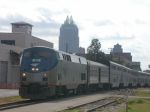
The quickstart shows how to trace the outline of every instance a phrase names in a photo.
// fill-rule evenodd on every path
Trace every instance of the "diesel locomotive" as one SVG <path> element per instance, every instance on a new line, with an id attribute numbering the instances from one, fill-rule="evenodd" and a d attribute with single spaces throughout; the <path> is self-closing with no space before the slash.
<path id="1" fill-rule="evenodd" d="M 70 93 L 76 94 L 79 93 L 83 93 L 89 91 L 94 91 L 103 89 L 120 88 L 131 87 L 150 86 L 150 74 L 139 71 L 136 71 L 119 64 L 110 61 L 108 65 L 106 65 L 88 60 L 86 58 L 72 54 L 71 54 L 64 52 L 55 50 L 47 47 L 37 46 L 38 47 L 33 47 L 25 49 L 24 50 L 21 57 L 20 66 L 20 83 L 19 94 L 22 98 L 35 99 L 44 99 L 52 96 L 59 95 L 66 95 Z"/>

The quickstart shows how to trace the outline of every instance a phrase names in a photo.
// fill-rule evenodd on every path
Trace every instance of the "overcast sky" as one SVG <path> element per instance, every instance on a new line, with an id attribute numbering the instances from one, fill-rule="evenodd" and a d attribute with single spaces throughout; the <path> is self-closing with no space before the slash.
<path id="1" fill-rule="evenodd" d="M 142 69 L 146 69 L 150 61 L 150 0 L 0 0 L 0 32 L 11 32 L 11 28 L 10 23 L 14 22 L 23 21 L 28 22 L 34 25 L 33 30 L 33 35 L 52 42 L 54 43 L 54 49 L 58 49 L 59 28 L 66 18 L 67 15 L 72 16 L 79 29 L 80 46 L 87 48 L 90 44 L 92 38 L 98 38 L 102 45 L 102 50 L 106 53 L 110 52 L 110 48 L 113 48 L 114 45 L 118 43 L 122 45 L 124 52 L 131 52 L 133 57 L 133 61 L 141 61 Z"/>

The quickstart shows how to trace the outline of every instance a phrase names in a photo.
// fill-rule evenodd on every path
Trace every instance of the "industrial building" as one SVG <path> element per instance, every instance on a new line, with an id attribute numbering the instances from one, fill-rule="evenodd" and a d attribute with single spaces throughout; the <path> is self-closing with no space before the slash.
<path id="1" fill-rule="evenodd" d="M 32 25 L 28 23 L 24 22 L 15 22 L 17 23 L 12 23 L 12 32 L 10 33 L 0 33 L 0 88 L 18 88 L 19 84 L 19 62 L 21 50 L 22 52 L 24 48 L 26 48 L 36 46 L 46 46 L 52 48 L 53 48 L 53 43 L 46 41 L 34 36 L 32 36 Z"/>
<path id="2" fill-rule="evenodd" d="M 114 61 L 122 64 L 132 69 L 136 70 L 141 71 L 140 62 L 133 62 L 132 60 L 132 56 L 130 52 L 123 52 L 122 46 L 118 44 L 117 44 L 115 45 L 114 46 L 114 47 L 110 53 L 111 57 L 113 60 Z"/>

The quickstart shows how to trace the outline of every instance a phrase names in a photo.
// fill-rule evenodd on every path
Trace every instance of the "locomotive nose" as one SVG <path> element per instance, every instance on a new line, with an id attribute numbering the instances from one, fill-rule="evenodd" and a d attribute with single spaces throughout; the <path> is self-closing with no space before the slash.
<path id="1" fill-rule="evenodd" d="M 31 74 L 28 80 L 34 82 L 41 82 L 43 78 L 41 73 L 33 73 L 35 74 Z"/>
<path id="2" fill-rule="evenodd" d="M 23 73 L 22 76 L 22 80 L 23 82 L 27 82 L 38 83 L 47 81 L 47 74 L 45 73 L 37 73 L 27 74 Z"/>

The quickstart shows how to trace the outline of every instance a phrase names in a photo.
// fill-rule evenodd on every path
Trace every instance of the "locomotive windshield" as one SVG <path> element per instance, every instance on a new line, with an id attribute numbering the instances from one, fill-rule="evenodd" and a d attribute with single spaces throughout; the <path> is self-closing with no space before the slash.
<path id="1" fill-rule="evenodd" d="M 46 71 L 53 68 L 57 64 L 58 60 L 57 59 L 56 52 L 53 50 L 47 48 L 37 47 L 33 47 L 35 48 L 31 48 L 24 50 L 21 63 L 21 70 L 29 72 L 41 72 Z"/>

